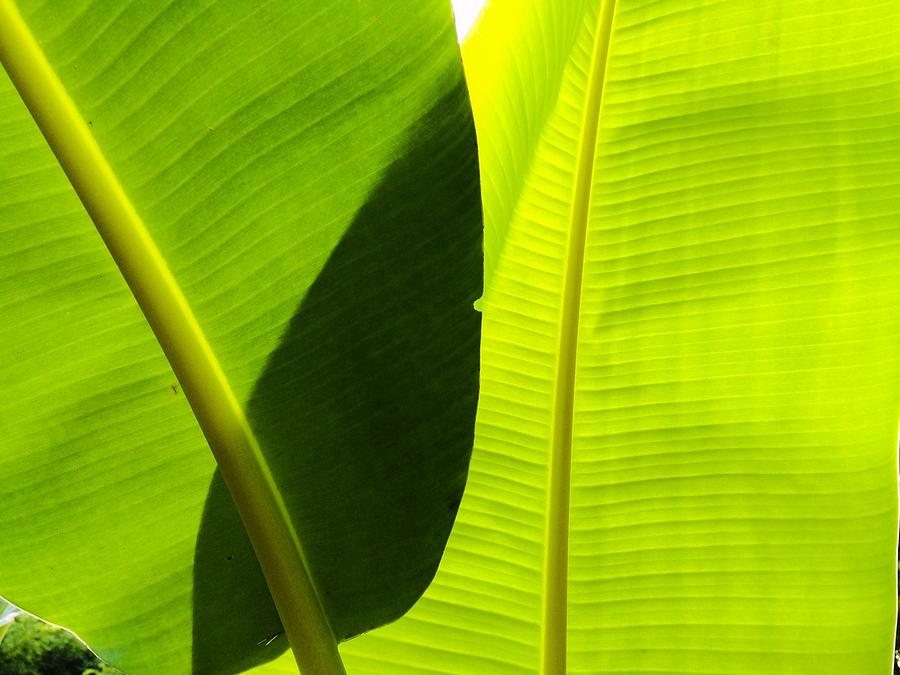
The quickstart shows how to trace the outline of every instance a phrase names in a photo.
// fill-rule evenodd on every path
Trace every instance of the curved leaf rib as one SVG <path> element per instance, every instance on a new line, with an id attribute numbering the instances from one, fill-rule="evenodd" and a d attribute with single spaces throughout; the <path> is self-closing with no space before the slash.
<path id="1" fill-rule="evenodd" d="M 570 481 L 579 317 L 590 201 L 602 99 L 616 0 L 604 0 L 599 14 L 576 167 L 564 277 L 556 367 L 553 416 L 551 423 L 550 487 L 546 534 L 542 634 L 542 667 L 544 674 L 564 673 L 566 669 L 568 533 Z"/>
<path id="2" fill-rule="evenodd" d="M 304 561 L 303 550 L 269 468 L 236 397 L 179 286 L 96 141 L 12 1 L 0 0 L 0 60 L 41 130 L 97 228 L 151 326 L 178 379 L 212 451 L 244 523 L 301 670 L 312 673 L 344 673 L 335 640 Z"/>

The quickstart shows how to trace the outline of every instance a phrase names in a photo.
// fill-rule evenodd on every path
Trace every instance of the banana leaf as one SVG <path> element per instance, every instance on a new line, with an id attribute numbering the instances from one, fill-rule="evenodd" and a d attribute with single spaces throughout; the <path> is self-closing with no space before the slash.
<path id="1" fill-rule="evenodd" d="M 355 673 L 614 673 L 621 675 L 812 673 L 877 675 L 890 672 L 895 618 L 900 294 L 900 4 L 879 0 L 834 4 L 815 0 L 494 0 L 462 49 L 478 130 L 484 196 L 486 255 L 482 383 L 472 467 L 461 509 L 437 577 L 417 606 L 399 621 L 344 645 L 345 661 Z"/>
<path id="2" fill-rule="evenodd" d="M 764 2 L 542 0 L 530 3 L 496 0 L 464 51 L 475 107 L 484 176 L 487 274 L 481 400 L 470 483 L 438 577 L 415 608 L 400 621 L 344 644 L 341 651 L 352 673 L 484 672 L 751 673 L 881 673 L 889 667 L 895 586 L 897 391 L 898 209 L 898 48 L 892 39 L 900 9 L 871 0 L 840 7 L 810 1 Z"/>
<path id="3" fill-rule="evenodd" d="M 482 231 L 474 129 L 449 5 L 441 0 L 414 3 L 225 1 L 197 3 L 1 0 L 0 58 L 11 78 L 0 75 L 0 426 L 0 595 L 43 618 L 71 628 L 107 661 L 129 673 L 234 673 L 273 658 L 287 648 L 286 630 L 306 673 L 342 672 L 335 643 L 400 616 L 432 579 L 458 506 L 473 441 L 481 317 L 471 306 L 482 293 Z"/>

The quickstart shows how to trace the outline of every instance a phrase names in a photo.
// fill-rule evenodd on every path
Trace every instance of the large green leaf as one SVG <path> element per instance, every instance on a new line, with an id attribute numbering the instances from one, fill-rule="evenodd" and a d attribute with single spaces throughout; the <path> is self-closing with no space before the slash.
<path id="1" fill-rule="evenodd" d="M 766 0 L 494 0 L 463 52 L 475 110 L 482 164 L 488 273 L 484 307 L 483 370 L 475 453 L 462 507 L 435 582 L 408 616 L 343 646 L 346 661 L 357 673 L 696 673 L 876 675 L 890 670 L 895 612 L 900 244 L 900 4 L 871 0 L 849 3 Z"/>
<path id="2" fill-rule="evenodd" d="M 0 401 L 0 593 L 25 609 L 77 631 L 101 656 L 130 673 L 236 672 L 274 656 L 287 647 L 278 616 L 225 484 L 234 494 L 290 635 L 314 674 L 334 667 L 334 637 L 341 640 L 396 618 L 409 608 L 433 576 L 460 499 L 473 437 L 480 318 L 471 305 L 481 293 L 481 224 L 474 133 L 449 6 L 442 0 L 401 3 L 286 2 L 122 3 L 106 0 L 43 2 L 0 2 L 0 57 L 113 253 L 111 257 L 11 82 L 0 75 Z M 113 262 L 119 262 L 160 343 Z M 220 464 L 218 474 L 194 413 Z"/>

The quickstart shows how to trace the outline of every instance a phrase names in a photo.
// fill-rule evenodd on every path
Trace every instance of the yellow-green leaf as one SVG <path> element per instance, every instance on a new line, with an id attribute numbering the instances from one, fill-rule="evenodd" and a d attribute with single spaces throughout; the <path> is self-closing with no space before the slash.
<path id="1" fill-rule="evenodd" d="M 306 673 L 341 672 L 335 643 L 398 617 L 415 601 L 433 576 L 460 499 L 473 438 L 480 318 L 471 305 L 481 295 L 482 247 L 474 132 L 449 6 L 441 0 L 399 6 L 375 2 L 286 2 L 122 3 L 104 0 L 50 3 L 1 0 L 0 58 L 14 83 L 0 75 L 0 426 L 0 555 L 5 561 L 0 594 L 43 618 L 72 628 L 106 659 L 129 673 L 233 673 L 272 658 L 287 647 L 282 622 Z M 253 541 L 250 547 L 232 498 Z"/>
<path id="2" fill-rule="evenodd" d="M 487 278 L 484 311 L 482 388 L 472 468 L 461 511 L 436 580 L 410 615 L 344 646 L 345 661 L 358 673 L 615 673 L 619 675 L 809 673 L 878 675 L 890 669 L 895 618 L 900 302 L 900 43 L 895 39 L 900 5 L 878 0 L 836 4 L 814 0 L 493 0 L 463 50 L 476 116 L 485 198 Z"/>

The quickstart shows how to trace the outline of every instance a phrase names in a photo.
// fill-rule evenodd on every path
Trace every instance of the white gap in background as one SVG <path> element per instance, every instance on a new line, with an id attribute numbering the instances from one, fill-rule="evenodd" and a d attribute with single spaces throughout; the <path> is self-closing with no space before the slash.
<path id="1" fill-rule="evenodd" d="M 458 38 L 461 43 L 473 25 L 486 1 L 487 0 L 451 0 L 455 16 L 457 29 Z"/>

